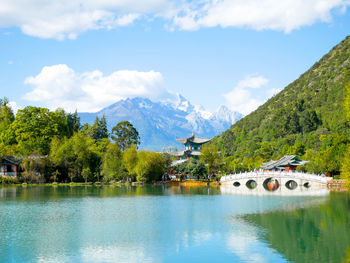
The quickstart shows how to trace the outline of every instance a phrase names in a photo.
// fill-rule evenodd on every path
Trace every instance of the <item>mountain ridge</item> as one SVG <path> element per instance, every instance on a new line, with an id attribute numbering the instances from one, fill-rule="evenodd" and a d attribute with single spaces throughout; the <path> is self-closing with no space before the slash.
<path id="1" fill-rule="evenodd" d="M 87 123 L 92 124 L 96 117 L 100 117 L 105 116 L 109 130 L 119 122 L 125 120 L 130 121 L 139 132 L 141 139 L 141 143 L 140 147 L 152 150 L 160 150 L 164 147 L 171 146 L 175 148 L 182 146 L 174 140 L 177 138 L 190 136 L 193 131 L 199 136 L 211 138 L 217 135 L 221 132 L 227 129 L 235 122 L 243 116 L 239 113 L 230 111 L 226 106 L 219 107 L 217 111 L 213 113 L 208 112 L 202 107 L 197 105 L 193 105 L 181 95 L 177 93 L 177 100 L 173 102 L 155 102 L 145 98 L 136 97 L 118 101 L 95 113 L 78 113 L 82 123 Z"/>
<path id="2" fill-rule="evenodd" d="M 286 154 L 296 154 L 311 162 L 304 168 L 314 172 L 330 171 L 332 173 L 339 173 L 339 171 L 346 146 L 350 141 L 349 124 L 346 120 L 343 107 L 345 86 L 350 80 L 350 35 L 325 55 L 308 70 L 297 79 L 285 87 L 282 91 L 271 98 L 257 109 L 234 124 L 229 129 L 213 139 L 212 142 L 217 145 L 225 156 L 230 156 L 231 163 L 235 158 L 237 164 L 244 163 L 241 169 L 258 168 L 261 162 L 279 158 Z"/>

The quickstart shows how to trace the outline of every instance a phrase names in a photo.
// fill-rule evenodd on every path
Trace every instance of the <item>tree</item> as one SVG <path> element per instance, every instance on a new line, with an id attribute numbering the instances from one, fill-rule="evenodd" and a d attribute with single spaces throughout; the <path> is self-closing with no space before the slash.
<path id="1" fill-rule="evenodd" d="M 205 164 L 203 161 L 197 160 L 192 158 L 188 164 L 187 164 L 186 168 L 186 172 L 190 174 L 192 176 L 196 176 L 197 180 L 205 176 L 207 171 Z"/>
<path id="2" fill-rule="evenodd" d="M 55 184 L 57 180 L 57 179 L 60 174 L 60 173 L 57 169 L 52 173 L 52 175 L 53 173 L 52 178 L 54 181 Z"/>
<path id="3" fill-rule="evenodd" d="M 305 110 L 302 114 L 300 120 L 300 125 L 303 132 L 306 133 L 310 132 L 317 129 L 317 128 L 320 123 L 320 121 L 315 111 L 313 110 Z"/>
<path id="4" fill-rule="evenodd" d="M 260 144 L 260 147 L 255 153 L 256 156 L 260 157 L 265 161 L 270 160 L 274 152 L 275 151 L 274 146 L 271 142 L 264 141 L 258 144 Z"/>
<path id="5" fill-rule="evenodd" d="M 66 124 L 65 115 L 61 111 L 51 112 L 45 108 L 33 107 L 29 106 L 21 110 L 19 110 L 15 119 L 11 124 L 8 131 L 13 134 L 18 144 L 19 151 L 23 155 L 29 155 L 33 152 L 36 151 L 44 155 L 49 153 L 50 149 L 49 145 L 54 136 L 58 136 L 62 138 L 65 134 L 66 128 L 62 127 Z"/>
<path id="6" fill-rule="evenodd" d="M 341 177 L 346 180 L 346 185 L 349 190 L 350 188 L 350 148 L 348 145 L 348 148 L 346 152 L 342 161 L 341 173 Z"/>
<path id="7" fill-rule="evenodd" d="M 147 175 L 149 167 L 148 160 L 148 155 L 146 151 L 142 151 L 138 153 L 138 159 L 137 164 L 135 168 L 135 172 L 136 172 L 137 176 L 136 178 L 138 182 L 145 183 L 147 180 Z"/>
<path id="8" fill-rule="evenodd" d="M 201 153 L 201 160 L 205 162 L 207 164 L 208 174 L 208 179 L 210 179 L 210 171 L 218 165 L 220 161 L 220 157 L 219 155 L 217 146 L 209 144 L 207 144 L 203 146 Z"/>
<path id="9" fill-rule="evenodd" d="M 346 184 L 349 190 L 350 188 L 350 144 L 348 144 L 347 149 L 347 150 L 344 155 L 342 162 L 341 171 L 341 177 L 345 179 L 346 179 Z M 345 91 L 344 108 L 346 117 L 348 122 L 350 122 L 350 81 L 349 81 L 346 86 Z"/>
<path id="10" fill-rule="evenodd" d="M 107 181 L 116 180 L 122 180 L 124 176 L 124 169 L 122 163 L 122 154 L 119 148 L 116 144 L 109 144 L 106 151 L 103 156 L 102 167 L 102 174 Z"/>
<path id="11" fill-rule="evenodd" d="M 15 138 L 9 134 L 9 128 L 11 124 L 14 120 L 15 118 L 12 110 L 8 105 L 8 99 L 5 97 L 4 99 L 0 99 L 0 142 L 4 144 L 5 145 L 7 145 L 15 143 Z"/>
<path id="12" fill-rule="evenodd" d="M 80 120 L 80 116 L 79 118 L 78 114 L 76 110 L 72 115 L 72 113 L 68 113 L 66 117 L 67 126 L 68 130 L 68 135 L 66 136 L 70 137 L 74 135 L 73 134 L 77 132 L 81 129 Z"/>
<path id="13" fill-rule="evenodd" d="M 77 132 L 69 139 L 65 138 L 61 140 L 57 137 L 53 137 L 51 144 L 50 158 L 56 169 L 59 168 L 64 174 L 72 179 L 73 178 L 81 176 L 84 168 L 89 168 L 91 172 L 96 170 L 94 166 L 99 163 L 98 159 L 100 158 L 98 154 L 95 150 L 95 144 L 94 140 L 86 136 L 81 132 Z M 73 173 L 73 177 L 71 177 Z"/>
<path id="14" fill-rule="evenodd" d="M 154 152 L 140 151 L 138 154 L 138 160 L 135 169 L 137 176 L 136 178 L 138 182 L 142 182 L 142 183 L 160 180 L 165 171 L 166 163 L 166 162 L 162 155 Z"/>
<path id="15" fill-rule="evenodd" d="M 84 179 L 86 184 L 87 182 L 87 181 L 91 173 L 90 168 L 86 167 L 88 168 L 83 168 L 82 172 L 82 176 Z"/>
<path id="16" fill-rule="evenodd" d="M 40 178 L 45 166 L 45 160 L 39 156 L 31 156 L 33 157 L 23 159 L 20 166 L 23 170 L 22 176 L 25 180 L 26 181 L 29 179 L 33 181 L 33 180 L 38 181 Z"/>
<path id="17" fill-rule="evenodd" d="M 126 121 L 121 121 L 123 122 L 120 122 L 114 127 L 112 129 L 111 137 L 120 148 L 123 152 L 124 151 L 132 145 L 136 145 L 136 146 L 140 144 L 140 139 L 139 134 L 138 132 L 130 122 Z"/>
<path id="18" fill-rule="evenodd" d="M 98 128 L 99 139 L 101 139 L 108 138 L 109 136 L 107 125 L 107 122 L 104 115 L 103 115 L 101 119 L 99 121 L 99 126 L 98 124 L 99 130 Z"/>
<path id="19" fill-rule="evenodd" d="M 128 179 L 132 179 L 136 173 L 135 170 L 138 160 L 138 156 L 135 145 L 132 145 L 132 146 L 125 150 L 125 151 L 123 154 L 123 163 L 125 167 L 128 172 Z"/>

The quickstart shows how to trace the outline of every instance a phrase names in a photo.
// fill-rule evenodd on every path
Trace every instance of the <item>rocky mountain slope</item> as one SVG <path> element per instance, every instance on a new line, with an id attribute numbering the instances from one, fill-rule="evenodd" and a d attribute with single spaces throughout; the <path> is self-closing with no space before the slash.
<path id="1" fill-rule="evenodd" d="M 97 116 L 101 117 L 104 115 L 107 120 L 109 130 L 119 122 L 125 120 L 130 121 L 136 128 L 139 132 L 141 139 L 141 148 L 156 150 L 162 150 L 163 147 L 171 146 L 176 147 L 182 147 L 176 142 L 176 138 L 186 137 L 191 135 L 193 131 L 199 136 L 211 138 L 230 127 L 234 123 L 243 116 L 239 113 L 230 111 L 226 106 L 222 106 L 213 114 L 204 110 L 202 107 L 193 105 L 178 93 L 176 102 L 154 102 L 148 99 L 142 98 L 136 98 L 119 101 L 111 105 L 96 113 L 78 113 L 81 119 L 81 123 L 86 123 L 92 124 Z"/>
<path id="2" fill-rule="evenodd" d="M 307 169 L 316 172 L 329 171 L 333 173 L 338 173 L 346 146 L 350 140 L 350 129 L 345 117 L 343 107 L 345 88 L 350 79 L 350 37 L 347 37 L 316 63 L 311 68 L 256 110 L 236 123 L 226 131 L 212 141 L 221 149 L 224 155 L 237 159 L 237 164 L 243 162 L 245 166 L 256 167 L 263 161 L 280 157 L 286 154 L 296 154 L 310 161 Z"/>

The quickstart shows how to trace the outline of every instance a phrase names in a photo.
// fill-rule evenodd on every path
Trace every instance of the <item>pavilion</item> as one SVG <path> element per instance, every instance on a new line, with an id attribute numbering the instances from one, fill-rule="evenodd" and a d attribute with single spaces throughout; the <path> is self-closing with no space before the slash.
<path id="1" fill-rule="evenodd" d="M 261 169 L 268 170 L 284 170 L 288 172 L 289 171 L 295 171 L 296 167 L 299 166 L 300 166 L 305 164 L 309 162 L 307 161 L 302 160 L 294 155 L 287 155 L 276 161 L 271 160 L 270 162 L 264 163 L 261 165 Z"/>
<path id="2" fill-rule="evenodd" d="M 0 156 L 0 162 L 1 160 L 0 169 L 0 176 L 7 177 L 14 177 L 14 178 L 18 177 L 19 173 L 19 168 L 20 162 L 15 158 L 11 156 Z"/>
<path id="3" fill-rule="evenodd" d="M 194 132 L 191 137 L 176 139 L 176 140 L 184 145 L 184 149 L 180 151 L 171 152 L 170 154 L 174 156 L 177 160 L 173 163 L 177 164 L 188 160 L 192 157 L 198 159 L 201 154 L 202 145 L 210 141 L 210 139 L 202 138 L 196 136 L 195 137 Z"/>

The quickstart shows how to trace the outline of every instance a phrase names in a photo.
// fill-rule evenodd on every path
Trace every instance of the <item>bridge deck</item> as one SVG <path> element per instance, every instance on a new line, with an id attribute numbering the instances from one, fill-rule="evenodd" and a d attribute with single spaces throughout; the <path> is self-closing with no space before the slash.
<path id="1" fill-rule="evenodd" d="M 236 174 L 232 174 L 225 176 L 221 177 L 221 182 L 229 182 L 242 179 L 265 178 L 271 178 L 269 177 L 277 178 L 281 178 L 300 179 L 323 184 L 327 184 L 328 181 L 334 179 L 331 177 L 327 177 L 319 175 L 305 173 L 297 172 L 280 172 L 262 171 L 259 171 L 255 172 L 248 172 Z"/>

